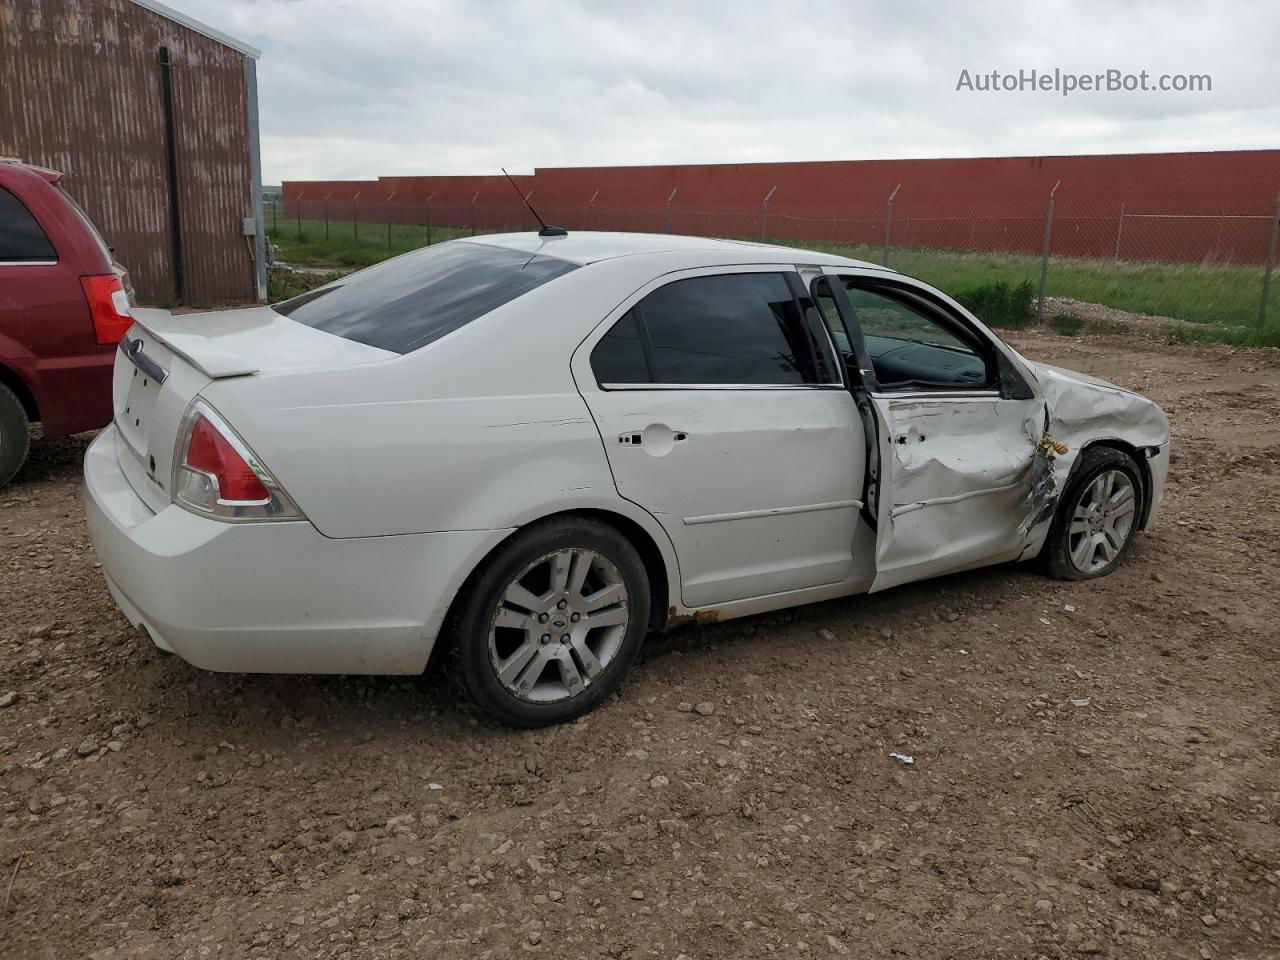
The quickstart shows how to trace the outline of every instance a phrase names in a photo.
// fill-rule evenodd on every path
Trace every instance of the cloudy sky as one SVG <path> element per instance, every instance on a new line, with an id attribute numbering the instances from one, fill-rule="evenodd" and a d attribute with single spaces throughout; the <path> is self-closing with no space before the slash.
<path id="1" fill-rule="evenodd" d="M 1280 31 L 1280 5 L 1273 0 L 1230 2 L 1066 2 L 1059 0 L 949 4 L 920 0 L 807 4 L 741 0 L 648 0 L 642 3 L 574 0 L 168 0 L 172 6 L 263 49 L 259 69 L 264 179 L 356 178 L 383 174 L 529 172 L 536 166 L 1043 154 L 1280 147 L 1280 75 L 1274 46 Z M 1210 92 L 981 92 L 956 89 L 964 69 L 971 75 L 1054 69 L 1080 74 L 1106 72 L 1210 75 Z"/>

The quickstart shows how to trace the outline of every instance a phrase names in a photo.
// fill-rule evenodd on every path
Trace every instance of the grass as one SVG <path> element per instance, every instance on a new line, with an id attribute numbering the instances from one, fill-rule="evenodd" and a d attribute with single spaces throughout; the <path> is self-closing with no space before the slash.
<path id="1" fill-rule="evenodd" d="M 1215 343 L 1249 347 L 1280 347 L 1280 320 L 1270 321 L 1273 313 L 1268 311 L 1268 325 L 1261 329 L 1254 327 L 1230 327 L 1185 323 L 1178 323 L 1168 328 L 1167 341 L 1172 344 L 1192 344 Z"/>
<path id="2" fill-rule="evenodd" d="M 954 289 L 953 295 L 965 308 L 991 326 L 1019 329 L 1028 325 L 1032 318 L 1032 305 L 1035 295 L 1030 282 L 1025 280 L 1013 286 L 1004 281 L 995 281 L 963 289 Z"/>
<path id="3" fill-rule="evenodd" d="M 275 303 L 294 297 L 323 285 L 341 276 L 344 271 L 334 271 L 323 273 L 298 273 L 277 266 L 268 273 L 268 302 Z"/>
<path id="4" fill-rule="evenodd" d="M 1167 317 L 1189 323 L 1255 328 L 1257 323 L 1263 276 L 1261 266 L 1203 265 L 1192 263 L 1137 262 L 1050 257 L 1045 295 L 1099 304 L 1134 313 Z M 1025 281 L 1039 289 L 1040 257 L 1020 254 L 898 249 L 891 251 L 889 266 L 953 293 L 1001 281 L 1013 286 Z M 809 244 L 816 249 L 879 263 L 883 257 L 880 247 L 820 244 Z M 1280 321 L 1280 277 L 1273 277 L 1268 304 L 1268 317 Z"/>
<path id="5" fill-rule="evenodd" d="M 364 223 L 354 224 L 350 221 L 333 221 L 305 220 L 299 221 L 281 220 L 277 224 L 268 227 L 267 236 L 278 248 L 276 260 L 298 265 L 364 267 L 423 246 L 471 234 L 470 230 L 407 224 Z"/>
<path id="6" fill-rule="evenodd" d="M 1057 315 L 1050 320 L 1050 326 L 1056 332 L 1062 335 L 1072 337 L 1079 335 L 1085 331 L 1086 321 L 1082 318 L 1071 315 Z"/>
<path id="7" fill-rule="evenodd" d="M 1049 261 L 1046 296 L 1099 304 L 1133 313 L 1172 318 L 1171 343 L 1209 342 L 1280 346 L 1280 275 L 1271 285 L 1265 330 L 1256 327 L 1263 275 L 1260 267 L 1054 258 Z M 1040 257 L 1022 254 L 894 248 L 890 255 L 890 266 L 951 293 L 984 320 L 998 326 L 1022 326 L 1039 288 Z M 270 240 L 278 246 L 277 260 L 303 265 L 363 267 L 416 248 L 433 243 L 471 234 L 471 230 L 434 226 L 331 221 L 282 219 L 267 229 Z M 793 244 L 877 263 L 882 259 L 881 247 L 772 238 L 772 242 Z M 1088 333 L 1116 332 L 1102 329 L 1094 321 L 1083 328 Z"/>

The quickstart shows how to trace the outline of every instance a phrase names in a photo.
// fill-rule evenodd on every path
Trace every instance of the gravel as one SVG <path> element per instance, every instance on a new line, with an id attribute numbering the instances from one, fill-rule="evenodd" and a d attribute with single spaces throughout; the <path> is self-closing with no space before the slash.
<path id="1" fill-rule="evenodd" d="M 399 958 L 416 956 L 519 957 L 527 953 L 578 960 L 744 957 L 1126 957 L 1271 957 L 1280 947 L 1280 676 L 1275 624 L 1280 621 L 1280 360 L 1275 352 L 1163 346 L 1150 340 L 1017 333 L 1010 339 L 1027 354 L 1150 393 L 1170 411 L 1177 443 L 1164 515 L 1113 577 L 1077 584 L 1053 583 L 1027 567 L 1005 566 L 789 612 L 688 628 L 649 641 L 621 694 L 583 721 L 544 731 L 502 730 L 463 708 L 440 678 L 234 676 L 200 672 L 142 642 L 113 606 L 87 539 L 78 487 L 85 437 L 35 445 L 29 466 L 0 500 L 0 691 L 16 693 L 0 720 L 0 898 L 14 878 L 0 937 L 0 960 L 53 957 Z M 914 757 L 911 767 L 886 759 L 892 751 Z"/>

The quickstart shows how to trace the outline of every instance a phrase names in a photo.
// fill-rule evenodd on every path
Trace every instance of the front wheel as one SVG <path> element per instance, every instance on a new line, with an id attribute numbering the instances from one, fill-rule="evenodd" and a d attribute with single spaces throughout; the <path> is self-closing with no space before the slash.
<path id="1" fill-rule="evenodd" d="M 1117 567 L 1130 547 L 1138 529 L 1145 496 L 1139 467 L 1132 457 L 1122 451 L 1108 447 L 1091 447 L 1082 453 L 1082 462 L 1070 481 L 1060 503 L 1042 555 L 1046 571 L 1056 579 L 1073 580 L 1091 579 L 1107 575 Z"/>
<path id="2" fill-rule="evenodd" d="M 619 686 L 637 654 L 648 625 L 650 589 L 645 567 L 636 549 L 614 527 L 584 518 L 568 518 L 531 525 L 503 544 L 468 589 L 453 627 L 455 671 L 464 690 L 486 713 L 511 726 L 534 728 L 570 720 L 595 708 Z"/>

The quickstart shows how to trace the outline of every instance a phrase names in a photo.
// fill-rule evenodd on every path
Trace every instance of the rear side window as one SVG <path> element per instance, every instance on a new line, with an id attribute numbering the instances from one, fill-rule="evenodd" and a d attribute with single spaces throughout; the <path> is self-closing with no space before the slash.
<path id="1" fill-rule="evenodd" d="M 605 385 L 649 382 L 685 385 L 800 385 L 817 382 L 801 309 L 781 273 L 748 273 L 691 278 L 672 282 L 649 294 L 611 329 L 592 352 L 592 366 L 598 382 Z"/>
<path id="2" fill-rule="evenodd" d="M 425 248 L 363 270 L 325 286 L 273 306 L 278 313 L 316 329 L 396 353 L 407 354 L 426 345 L 555 278 L 576 269 L 578 265 L 559 259 L 470 242 L 453 242 Z"/>
<path id="3" fill-rule="evenodd" d="M 47 236 L 21 201 L 6 189 L 0 187 L 0 262 L 57 261 L 57 255 Z"/>
<path id="4" fill-rule="evenodd" d="M 598 343 L 591 353 L 592 367 L 598 382 L 612 384 L 634 384 L 651 382 L 652 378 L 634 311 L 628 311 L 608 332 Z"/>

